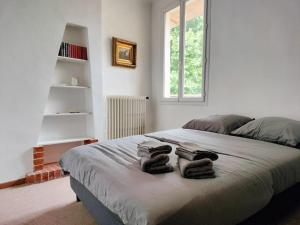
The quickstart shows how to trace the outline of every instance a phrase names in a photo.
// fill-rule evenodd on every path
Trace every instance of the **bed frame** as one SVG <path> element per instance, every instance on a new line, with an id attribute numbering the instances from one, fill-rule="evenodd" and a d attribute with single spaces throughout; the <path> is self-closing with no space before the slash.
<path id="1" fill-rule="evenodd" d="M 70 181 L 71 187 L 76 194 L 77 201 L 81 201 L 88 210 L 95 220 L 98 225 L 124 225 L 119 216 L 114 213 L 105 206 L 88 190 L 79 182 L 70 175 Z M 275 196 L 272 200 L 266 207 L 255 214 L 243 222 L 238 225 L 249 224 L 254 224 L 253 221 L 258 221 L 259 223 L 269 221 L 270 223 L 270 219 L 274 213 L 274 210 L 282 212 L 282 205 L 289 203 L 290 206 L 285 209 L 285 213 L 287 213 L 294 207 L 298 204 L 300 197 L 300 183 L 299 183 L 279 194 Z"/>
<path id="2" fill-rule="evenodd" d="M 114 213 L 106 207 L 88 190 L 79 182 L 71 176 L 70 177 L 70 181 L 71 187 L 76 194 L 77 200 L 77 201 L 81 201 L 86 208 L 87 208 L 89 212 L 93 217 L 98 225 L 125 225 L 122 221 L 119 217 L 119 216 Z"/>

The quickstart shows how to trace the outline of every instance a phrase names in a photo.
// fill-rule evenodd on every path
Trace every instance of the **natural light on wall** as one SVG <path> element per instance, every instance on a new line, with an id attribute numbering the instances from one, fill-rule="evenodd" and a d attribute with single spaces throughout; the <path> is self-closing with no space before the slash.
<path id="1" fill-rule="evenodd" d="M 179 6 L 170 10 L 165 13 L 165 44 L 164 71 L 164 98 L 168 98 L 182 100 L 191 98 L 195 99 L 196 98 L 200 99 L 203 98 L 204 88 L 204 76 L 203 76 L 205 64 L 205 9 L 205 0 L 190 0 L 184 2 Z M 180 24 L 181 20 L 183 20 L 184 24 Z"/>

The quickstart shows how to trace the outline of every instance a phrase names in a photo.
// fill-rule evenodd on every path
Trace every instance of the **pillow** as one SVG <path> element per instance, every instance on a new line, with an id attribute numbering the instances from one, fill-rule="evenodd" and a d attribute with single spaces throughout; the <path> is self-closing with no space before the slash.
<path id="1" fill-rule="evenodd" d="M 285 118 L 275 117 L 266 117 L 250 122 L 236 130 L 231 133 L 233 135 L 245 137 L 263 141 L 265 141 L 285 145 L 293 147 L 300 147 L 300 121 L 297 121 Z"/>
<path id="2" fill-rule="evenodd" d="M 230 134 L 230 132 L 242 126 L 250 121 L 254 120 L 248 117 L 236 115 L 213 115 L 203 119 L 194 119 L 185 124 L 182 128 L 187 129 L 192 129 L 211 132 L 225 134 Z"/>

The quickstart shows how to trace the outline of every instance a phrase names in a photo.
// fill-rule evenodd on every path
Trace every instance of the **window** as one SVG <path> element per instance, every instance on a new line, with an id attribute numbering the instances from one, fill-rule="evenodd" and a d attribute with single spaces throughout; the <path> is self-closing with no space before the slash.
<path id="1" fill-rule="evenodd" d="M 163 98 L 172 99 L 177 101 L 194 100 L 204 101 L 205 85 L 206 53 L 206 32 L 207 28 L 206 21 L 206 0 L 180 0 L 178 5 L 165 13 L 165 26 L 164 71 L 164 85 Z"/>

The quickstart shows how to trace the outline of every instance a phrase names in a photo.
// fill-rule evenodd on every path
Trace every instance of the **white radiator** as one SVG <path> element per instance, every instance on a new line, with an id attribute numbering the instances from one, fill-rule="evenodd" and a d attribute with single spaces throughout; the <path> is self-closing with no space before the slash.
<path id="1" fill-rule="evenodd" d="M 143 96 L 106 96 L 107 104 L 107 138 L 110 139 L 119 138 L 133 135 L 144 134 L 146 126 L 146 105 L 147 97 Z"/>

